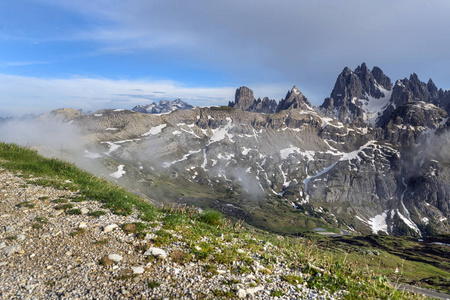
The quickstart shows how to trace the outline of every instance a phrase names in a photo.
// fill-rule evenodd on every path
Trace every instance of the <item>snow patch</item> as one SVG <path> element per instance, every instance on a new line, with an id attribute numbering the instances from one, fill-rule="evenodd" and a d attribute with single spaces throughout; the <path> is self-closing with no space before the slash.
<path id="1" fill-rule="evenodd" d="M 281 149 L 280 151 L 280 155 L 283 160 L 289 158 L 287 157 L 291 154 L 297 153 L 307 157 L 308 161 L 310 160 L 314 160 L 315 152 L 309 150 L 303 151 L 299 148 L 291 145 L 290 146 L 289 148 Z"/>
<path id="2" fill-rule="evenodd" d="M 228 137 L 231 142 L 235 142 L 232 140 L 233 136 L 227 132 L 232 129 L 234 126 L 232 123 L 232 122 L 231 118 L 227 117 L 226 119 L 228 123 L 224 126 L 217 129 L 213 129 L 213 134 L 210 139 L 209 145 L 215 142 L 221 141 L 222 140 L 226 138 L 224 137 Z"/>
<path id="3" fill-rule="evenodd" d="M 391 96 L 393 90 L 389 91 L 385 89 L 379 85 L 375 86 L 384 94 L 384 97 L 376 98 L 366 95 L 367 99 L 358 99 L 362 104 L 362 108 L 365 113 L 364 117 L 366 122 L 375 126 L 378 119 L 381 115 L 384 110 L 390 103 Z"/>
<path id="4" fill-rule="evenodd" d="M 85 152 L 84 157 L 92 159 L 94 159 L 102 157 L 102 155 L 98 153 L 91 152 L 87 150 L 86 151 L 85 149 L 84 154 Z"/>
<path id="5" fill-rule="evenodd" d="M 110 174 L 111 177 L 117 178 L 117 179 L 122 177 L 126 172 L 125 170 L 124 172 L 124 165 L 119 165 L 118 168 L 119 169 L 115 172 Z"/>
<path id="6" fill-rule="evenodd" d="M 162 124 L 151 128 L 147 133 L 142 134 L 142 136 L 148 136 L 155 135 L 161 133 L 162 129 L 166 127 L 168 125 L 166 124 Z"/>
<path id="7" fill-rule="evenodd" d="M 166 168 L 167 168 L 176 163 L 187 160 L 191 155 L 196 154 L 201 152 L 202 151 L 201 149 L 196 151 L 192 150 L 191 150 L 181 158 L 181 159 L 170 162 L 167 162 L 163 163 L 163 167 Z"/>
<path id="8" fill-rule="evenodd" d="M 386 211 L 379 215 L 374 216 L 374 217 L 369 219 L 369 222 L 368 222 L 372 229 L 372 231 L 374 234 L 378 233 L 379 230 L 388 234 L 388 227 L 386 221 L 388 210 L 386 210 Z"/>

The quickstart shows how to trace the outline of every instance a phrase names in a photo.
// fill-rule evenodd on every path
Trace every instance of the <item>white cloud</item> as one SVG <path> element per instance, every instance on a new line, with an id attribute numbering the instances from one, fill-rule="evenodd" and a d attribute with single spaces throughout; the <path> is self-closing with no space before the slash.
<path id="1" fill-rule="evenodd" d="M 406 3 L 386 0 L 372 1 L 349 0 L 345 1 L 334 1 L 262 0 L 257 2 L 249 0 L 234 1 L 224 0 L 172 1 L 121 1 L 87 0 L 72 1 L 40 0 L 40 1 L 98 21 L 98 28 L 87 28 L 68 38 L 95 41 L 99 43 L 97 50 L 101 52 L 127 53 L 157 49 L 163 49 L 179 58 L 192 59 L 229 73 L 239 80 L 252 77 L 252 82 L 289 81 L 300 82 L 311 89 L 320 90 L 323 96 L 328 96 L 337 75 L 346 65 L 353 69 L 365 60 L 370 66 L 379 65 L 394 81 L 415 72 L 425 78 L 433 76 L 438 84 L 448 77 L 448 48 L 450 44 L 444 37 L 450 34 L 449 2 L 436 0 L 425 1 L 411 0 Z M 434 67 L 434 74 L 430 74 L 430 65 Z"/>
<path id="2" fill-rule="evenodd" d="M 1 109 L 0 114 L 4 116 L 15 115 L 22 115 L 28 113 L 40 113 L 58 108 L 67 107 L 93 111 L 104 108 L 121 108 L 130 109 L 139 104 L 146 104 L 163 99 L 173 100 L 179 98 L 195 106 L 227 105 L 229 100 L 234 100 L 235 87 L 192 87 L 176 81 L 138 80 L 115 80 L 100 78 L 75 77 L 64 79 L 51 79 L 0 74 L 0 105 Z M 274 85 L 253 86 L 256 97 L 268 96 L 279 100 L 288 88 Z"/>

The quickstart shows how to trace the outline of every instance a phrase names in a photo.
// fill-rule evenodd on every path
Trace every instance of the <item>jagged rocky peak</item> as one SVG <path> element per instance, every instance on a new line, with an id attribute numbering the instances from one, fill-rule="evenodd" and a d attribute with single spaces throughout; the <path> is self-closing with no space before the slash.
<path id="1" fill-rule="evenodd" d="M 292 89 L 288 91 L 284 99 L 282 99 L 279 103 L 276 111 L 278 112 L 283 110 L 292 109 L 290 108 L 295 109 L 299 108 L 304 109 L 312 109 L 312 107 L 310 103 L 307 99 L 298 89 L 295 85 L 294 85 Z"/>
<path id="2" fill-rule="evenodd" d="M 291 90 L 287 92 L 286 97 L 278 102 L 265 97 L 261 100 L 260 98 L 256 99 L 254 98 L 252 90 L 244 86 L 236 90 L 235 98 L 235 102 L 229 102 L 228 106 L 240 109 L 246 111 L 264 113 L 274 113 L 292 108 L 312 109 L 310 103 L 304 95 L 300 92 L 295 85 Z"/>
<path id="3" fill-rule="evenodd" d="M 372 70 L 372 74 L 375 79 L 377 83 L 387 90 L 391 90 L 392 88 L 392 83 L 390 78 L 384 74 L 382 70 L 379 67 L 375 66 L 374 66 Z"/>
<path id="4" fill-rule="evenodd" d="M 380 68 L 376 67 L 373 68 L 373 72 L 368 69 L 365 63 L 360 64 L 353 72 L 347 67 L 343 70 L 336 81 L 335 85 L 330 97 L 337 101 L 345 103 L 355 98 L 358 99 L 368 99 L 368 97 L 380 98 L 385 96 L 383 89 L 390 91 L 392 87 L 390 78 L 386 76 Z"/>
<path id="5" fill-rule="evenodd" d="M 180 99 L 175 99 L 174 101 L 166 100 L 160 100 L 158 104 L 154 102 L 148 105 L 139 105 L 135 106 L 132 110 L 133 111 L 152 114 L 167 113 L 174 111 L 178 109 L 182 109 L 186 110 L 195 108 L 193 106 L 185 102 L 184 102 Z"/>
<path id="6" fill-rule="evenodd" d="M 249 109 L 254 105 L 255 101 L 254 95 L 252 90 L 247 87 L 243 86 L 236 90 L 234 103 L 231 103 L 228 105 L 245 111 L 251 110 Z"/>
<path id="7" fill-rule="evenodd" d="M 402 105 L 409 102 L 416 101 L 423 101 L 433 103 L 437 103 L 439 96 L 439 92 L 433 81 L 429 79 L 428 83 L 422 82 L 416 73 L 411 74 L 409 79 L 405 78 L 401 80 L 397 80 L 393 90 L 392 100 L 395 105 Z"/>
<path id="8" fill-rule="evenodd" d="M 353 71 L 346 67 L 339 75 L 329 98 L 326 98 L 319 110 L 329 116 L 334 117 L 344 122 L 363 121 L 370 124 L 375 125 L 376 121 L 384 107 L 387 105 L 391 95 L 392 85 L 390 78 L 386 76 L 379 67 L 374 67 L 371 72 L 366 65 L 364 62 Z"/>
<path id="9" fill-rule="evenodd" d="M 277 102 L 266 97 L 261 100 L 260 98 L 256 99 L 254 98 L 253 91 L 247 87 L 243 86 L 236 90 L 235 97 L 235 102 L 229 102 L 228 106 L 237 108 L 246 111 L 262 113 L 275 113 L 277 106 Z"/>

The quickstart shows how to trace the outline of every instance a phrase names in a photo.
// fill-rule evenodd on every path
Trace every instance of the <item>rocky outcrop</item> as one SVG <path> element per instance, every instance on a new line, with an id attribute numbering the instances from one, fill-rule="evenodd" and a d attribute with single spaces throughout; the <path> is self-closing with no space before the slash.
<path id="1" fill-rule="evenodd" d="M 244 111 L 254 112 L 261 113 L 274 113 L 279 112 L 283 110 L 303 108 L 307 108 L 311 109 L 311 105 L 305 96 L 294 86 L 286 95 L 287 96 L 278 103 L 274 100 L 270 100 L 269 98 L 265 97 L 261 100 L 260 98 L 256 99 L 254 98 L 252 90 L 246 87 L 241 87 L 236 90 L 235 98 L 235 102 L 229 102 L 228 106 L 231 107 L 240 109 Z"/>
<path id="2" fill-rule="evenodd" d="M 312 107 L 310 103 L 304 95 L 294 86 L 286 95 L 285 98 L 280 101 L 276 110 L 278 112 L 289 109 L 312 109 Z"/>
<path id="3" fill-rule="evenodd" d="M 44 113 L 36 117 L 36 120 L 52 120 L 65 122 L 69 122 L 83 115 L 84 115 L 83 111 L 75 109 L 69 108 L 62 108 L 60 109 L 56 109 L 49 112 Z"/>
<path id="4" fill-rule="evenodd" d="M 401 80 L 397 80 L 395 85 L 393 88 L 391 99 L 378 120 L 377 126 L 382 126 L 391 120 L 393 112 L 398 108 L 403 105 L 418 101 L 433 104 L 449 112 L 450 93 L 448 91 L 438 90 L 433 81 L 429 79 L 428 83 L 421 82 L 416 73 L 411 74 L 409 79 L 405 78 Z"/>
<path id="5" fill-rule="evenodd" d="M 337 78 L 335 85 L 331 93 L 330 97 L 325 99 L 323 104 L 319 108 L 320 111 L 328 116 L 336 118 L 341 121 L 349 123 L 355 121 L 365 121 L 374 125 L 380 111 L 384 107 L 386 100 L 389 100 L 390 94 L 392 87 L 390 78 L 386 76 L 380 68 L 374 67 L 372 71 L 368 69 L 365 63 L 364 63 L 353 71 L 346 67 Z"/>
<path id="6" fill-rule="evenodd" d="M 255 99 L 253 93 L 253 91 L 247 87 L 243 86 L 243 87 L 238 88 L 235 93 L 235 101 L 229 103 L 229 106 L 232 107 L 247 111 L 251 110 L 255 103 Z"/>

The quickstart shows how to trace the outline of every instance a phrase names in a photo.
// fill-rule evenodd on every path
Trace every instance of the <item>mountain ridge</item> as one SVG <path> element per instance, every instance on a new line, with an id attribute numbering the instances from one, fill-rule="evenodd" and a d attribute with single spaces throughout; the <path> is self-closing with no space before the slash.
<path id="1" fill-rule="evenodd" d="M 71 120 L 71 125 L 79 128 L 86 143 L 82 150 L 86 165 L 103 165 L 105 175 L 116 174 L 109 178 L 136 192 L 165 203 L 175 202 L 215 208 L 229 215 L 238 216 L 261 228 L 293 234 L 311 226 L 330 226 L 362 233 L 375 233 L 382 232 L 395 235 L 412 235 L 418 237 L 436 232 L 450 232 L 448 220 L 450 216 L 450 169 L 449 165 L 450 141 L 448 112 L 441 107 L 447 91 L 438 90 L 431 81 L 422 84 L 416 75 L 395 84 L 376 66 L 371 71 L 363 63 L 354 72 L 346 67 L 340 75 L 331 94 L 339 99 L 328 98 L 323 102 L 334 106 L 314 108 L 303 94 L 294 86 L 281 101 L 255 99 L 251 90 L 244 86 L 236 90 L 235 100 L 226 107 L 195 108 L 162 115 L 143 114 L 125 110 L 102 110 L 95 113 L 77 116 Z M 45 116 L 49 118 L 60 114 L 55 113 Z"/>

